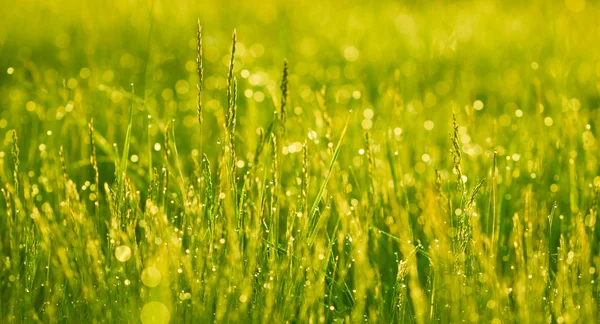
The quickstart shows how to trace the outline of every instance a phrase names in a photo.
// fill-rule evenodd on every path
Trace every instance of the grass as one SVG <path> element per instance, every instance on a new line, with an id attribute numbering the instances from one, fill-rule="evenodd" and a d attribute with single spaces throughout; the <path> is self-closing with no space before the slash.
<path id="1" fill-rule="evenodd" d="M 597 51 L 600 36 L 593 28 L 600 6 L 584 1 L 521 4 L 484 1 L 412 3 L 378 2 L 321 3 L 166 3 L 158 0 L 103 3 L 25 1 L 0 13 L 0 323 L 66 322 L 109 323 L 257 322 L 274 323 L 366 322 L 399 323 L 592 323 L 600 321 L 597 270 L 600 266 L 597 216 L 600 203 L 600 171 L 598 167 L 599 73 Z"/>

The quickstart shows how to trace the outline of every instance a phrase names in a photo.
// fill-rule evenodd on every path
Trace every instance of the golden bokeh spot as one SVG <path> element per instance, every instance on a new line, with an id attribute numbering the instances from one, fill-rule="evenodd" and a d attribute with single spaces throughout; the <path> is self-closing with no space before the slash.
<path id="1" fill-rule="evenodd" d="M 565 0 L 565 4 L 568 9 L 574 12 L 581 12 L 586 6 L 586 1 L 584 0 Z"/>
<path id="2" fill-rule="evenodd" d="M 170 319 L 170 313 L 167 307 L 163 303 L 155 301 L 153 301 L 144 305 L 140 313 L 140 319 L 143 324 L 164 324 L 169 323 Z"/>
<path id="3" fill-rule="evenodd" d="M 151 267 L 146 268 L 142 271 L 141 278 L 142 281 L 145 286 L 152 288 L 157 286 L 160 284 L 162 277 L 160 272 L 155 266 L 151 266 Z"/>
<path id="4" fill-rule="evenodd" d="M 131 250 L 128 246 L 122 245 L 123 246 L 118 246 L 115 250 L 115 258 L 121 262 L 125 262 L 129 260 L 131 256 L 132 253 Z"/>

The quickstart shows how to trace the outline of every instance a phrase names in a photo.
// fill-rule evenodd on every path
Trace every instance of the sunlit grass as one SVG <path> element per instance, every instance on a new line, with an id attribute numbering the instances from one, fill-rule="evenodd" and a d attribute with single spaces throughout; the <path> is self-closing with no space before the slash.
<path id="1" fill-rule="evenodd" d="M 600 64 L 596 55 L 600 36 L 594 27 L 600 10 L 596 4 L 580 0 L 541 4 L 497 3 L 492 1 L 411 3 L 359 2 L 322 4 L 277 2 L 209 3 L 165 2 L 156 0 L 97 3 L 26 1 L 0 11 L 0 305 L 0 323 L 64 322 L 161 323 L 247 322 L 268 323 L 322 322 L 477 323 L 591 323 L 599 321 L 597 273 L 600 261 L 595 233 L 600 194 L 598 136 Z"/>

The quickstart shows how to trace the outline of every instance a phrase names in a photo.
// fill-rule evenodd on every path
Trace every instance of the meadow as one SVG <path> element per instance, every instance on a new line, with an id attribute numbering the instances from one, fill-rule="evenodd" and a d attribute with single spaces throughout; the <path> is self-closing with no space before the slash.
<path id="1" fill-rule="evenodd" d="M 600 323 L 598 211 L 600 204 L 599 142 L 600 91 L 600 6 L 592 1 L 334 1 L 165 1 L 161 0 L 79 1 L 0 0 L 0 323 Z"/>

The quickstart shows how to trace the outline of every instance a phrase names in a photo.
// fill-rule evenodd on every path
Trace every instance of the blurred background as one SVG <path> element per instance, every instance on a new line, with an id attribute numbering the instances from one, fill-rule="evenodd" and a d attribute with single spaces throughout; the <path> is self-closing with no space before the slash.
<path id="1" fill-rule="evenodd" d="M 583 0 L 549 1 L 407 1 L 338 1 L 334 2 L 296 1 L 3 1 L 0 17 L 0 135 L 14 128 L 24 135 L 23 152 L 31 158 L 40 152 L 39 143 L 49 146 L 57 139 L 48 133 L 74 137 L 66 145 L 71 159 L 85 164 L 89 156 L 85 123 L 94 117 L 97 130 L 111 143 L 122 143 L 127 122 L 131 83 L 135 83 L 137 101 L 134 131 L 145 134 L 147 114 L 161 126 L 174 118 L 181 151 L 190 153 L 198 144 L 196 109 L 196 22 L 199 17 L 203 28 L 205 81 L 205 141 L 216 142 L 220 129 L 219 115 L 226 103 L 226 80 L 233 28 L 237 29 L 238 40 L 234 71 L 240 85 L 238 136 L 241 143 L 255 139 L 257 128 L 269 124 L 278 99 L 283 59 L 288 59 L 290 72 L 290 123 L 302 126 L 290 130 L 290 143 L 303 142 L 310 130 L 318 131 L 323 122 L 317 94 L 326 85 L 326 104 L 338 132 L 348 113 L 352 109 L 350 133 L 360 138 L 367 129 L 377 141 L 393 130 L 395 136 L 406 136 L 422 145 L 405 147 L 407 165 L 419 164 L 421 170 L 433 161 L 445 168 L 451 164 L 447 150 L 452 107 L 459 112 L 462 139 L 469 156 L 475 160 L 498 147 L 501 155 L 519 154 L 531 159 L 533 146 L 522 146 L 530 137 L 548 138 L 548 145 L 566 137 L 549 127 L 559 123 L 572 129 L 577 142 L 586 131 L 597 131 L 600 32 L 595 26 L 600 13 L 597 3 Z M 145 151 L 140 133 L 133 141 L 133 152 Z M 581 110 L 585 112 L 576 122 L 561 117 Z M 351 140 L 353 156 L 362 143 L 361 139 Z M 150 135 L 158 136 L 162 129 L 154 128 Z M 544 157 L 542 149 L 536 156 Z"/>

